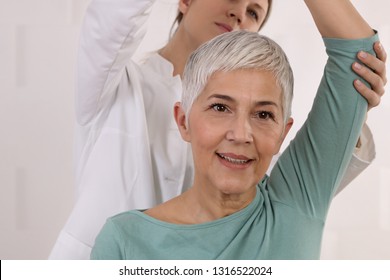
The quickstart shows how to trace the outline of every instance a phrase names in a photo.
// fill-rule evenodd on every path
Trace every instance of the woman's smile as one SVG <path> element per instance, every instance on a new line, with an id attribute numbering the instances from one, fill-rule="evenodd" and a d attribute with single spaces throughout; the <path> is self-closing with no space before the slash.
<path id="1" fill-rule="evenodd" d="M 215 153 L 218 157 L 221 164 L 231 169 L 245 169 L 249 167 L 253 162 L 255 160 L 242 155 L 238 155 L 231 153 Z"/>
<path id="2" fill-rule="evenodd" d="M 216 22 L 215 24 L 225 33 L 226 32 L 230 32 L 234 29 L 228 24 Z"/>

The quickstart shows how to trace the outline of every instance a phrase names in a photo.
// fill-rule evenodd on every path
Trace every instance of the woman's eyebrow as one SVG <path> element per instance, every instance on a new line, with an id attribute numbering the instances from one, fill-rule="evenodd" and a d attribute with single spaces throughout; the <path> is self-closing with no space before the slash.
<path id="1" fill-rule="evenodd" d="M 253 5 L 255 9 L 259 11 L 260 12 L 265 12 L 265 10 L 260 4 L 256 3 L 253 4 Z"/>
<path id="2" fill-rule="evenodd" d="M 222 94 L 214 94 L 210 95 L 207 99 L 209 100 L 214 98 L 221 99 L 226 101 L 235 102 L 235 99 L 230 96 Z"/>
<path id="3" fill-rule="evenodd" d="M 257 9 L 262 10 L 264 10 L 262 6 L 259 4 L 258 3 L 254 3 L 254 7 Z"/>
<path id="4" fill-rule="evenodd" d="M 228 95 L 220 94 L 211 94 L 207 99 L 209 100 L 214 98 L 219 99 L 220 99 L 231 102 L 237 102 L 234 98 Z M 263 100 L 265 101 L 259 101 L 255 102 L 255 106 L 272 106 L 279 107 L 278 103 L 277 103 L 273 101 L 267 100 Z"/>
<path id="5" fill-rule="evenodd" d="M 276 102 L 270 101 L 258 101 L 257 103 L 256 101 L 256 106 L 269 106 L 269 105 L 273 106 L 278 107 L 278 104 Z"/>

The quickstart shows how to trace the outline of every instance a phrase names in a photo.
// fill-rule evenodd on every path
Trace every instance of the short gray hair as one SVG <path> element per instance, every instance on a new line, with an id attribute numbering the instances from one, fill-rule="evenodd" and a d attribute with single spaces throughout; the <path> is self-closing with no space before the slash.
<path id="1" fill-rule="evenodd" d="M 280 46 L 268 37 L 260 35 L 258 33 L 240 30 L 222 34 L 207 42 L 202 45 L 194 52 L 190 56 L 185 67 L 183 75 L 183 87 L 182 106 L 187 116 L 193 103 L 205 87 L 210 77 L 217 72 L 228 72 L 236 70 L 245 69 L 263 70 L 270 71 L 274 76 L 282 91 L 283 116 L 285 123 L 291 115 L 291 107 L 293 95 L 293 73 L 286 55 Z"/>

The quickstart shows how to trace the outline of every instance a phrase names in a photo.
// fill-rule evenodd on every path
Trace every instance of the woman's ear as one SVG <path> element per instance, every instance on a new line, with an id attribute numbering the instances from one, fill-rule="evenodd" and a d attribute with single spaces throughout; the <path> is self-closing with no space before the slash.
<path id="1" fill-rule="evenodd" d="M 289 132 L 294 122 L 293 118 L 290 117 L 286 122 L 284 129 L 279 142 L 279 146 L 277 152 L 275 154 L 279 153 L 281 147 L 283 142 L 284 142 L 285 138 Z"/>
<path id="2" fill-rule="evenodd" d="M 176 102 L 174 106 L 174 117 L 180 133 L 182 137 L 183 140 L 187 142 L 190 142 L 190 137 L 187 120 L 186 115 L 184 111 L 180 102 Z"/>
<path id="3" fill-rule="evenodd" d="M 179 0 L 179 10 L 182 14 L 186 14 L 190 5 L 192 1 L 193 0 Z"/>

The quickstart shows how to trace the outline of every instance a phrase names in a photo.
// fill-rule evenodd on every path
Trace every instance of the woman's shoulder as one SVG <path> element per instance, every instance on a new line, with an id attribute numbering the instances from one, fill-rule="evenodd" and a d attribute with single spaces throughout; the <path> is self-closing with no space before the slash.
<path id="1" fill-rule="evenodd" d="M 131 211 L 126 211 L 115 215 L 109 218 L 108 217 L 107 223 L 112 225 L 117 228 L 129 227 L 130 226 L 134 223 L 139 223 L 139 220 L 142 220 L 142 213 L 146 210 L 129 210 Z"/>
<path id="2" fill-rule="evenodd" d="M 143 213 L 148 219 L 152 219 L 161 222 L 171 224 L 188 224 L 188 221 L 185 220 L 186 215 L 185 215 L 184 211 L 177 211 L 182 208 L 182 200 L 181 196 L 179 196 L 167 201 L 167 202 L 158 205 L 143 212 Z"/>
<path id="3" fill-rule="evenodd" d="M 152 52 L 144 53 L 144 54 L 137 56 L 133 57 L 133 61 L 139 65 L 142 70 L 147 72 L 149 76 L 152 73 L 158 74 L 156 75 L 161 76 L 165 79 L 173 78 L 174 67 L 172 63 L 160 55 L 158 51 L 154 51 Z"/>

